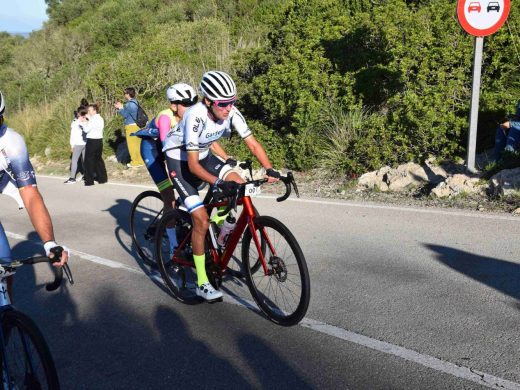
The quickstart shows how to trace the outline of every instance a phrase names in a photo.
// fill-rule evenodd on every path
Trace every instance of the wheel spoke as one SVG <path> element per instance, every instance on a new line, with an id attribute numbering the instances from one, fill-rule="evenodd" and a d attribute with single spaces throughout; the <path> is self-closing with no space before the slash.
<path id="1" fill-rule="evenodd" d="M 304 257 L 297 243 L 292 235 L 282 223 L 270 217 L 257 217 L 258 226 L 255 234 L 260 235 L 262 241 L 270 243 L 262 248 L 268 271 L 267 275 L 260 268 L 257 272 L 254 265 L 259 257 L 259 251 L 250 233 L 246 234 L 242 244 L 244 264 L 248 265 L 246 275 L 249 282 L 251 292 L 260 307 L 269 318 L 283 325 L 291 325 L 298 322 L 304 316 L 308 306 L 310 294 L 310 288 L 308 275 Z"/>
<path id="2" fill-rule="evenodd" d="M 136 248 L 139 255 L 147 265 L 156 265 L 154 253 L 154 241 L 155 235 L 159 221 L 163 214 L 163 202 L 160 194 L 155 191 L 146 191 L 138 195 L 133 203 L 132 207 L 130 224 L 131 226 L 132 240 Z"/>

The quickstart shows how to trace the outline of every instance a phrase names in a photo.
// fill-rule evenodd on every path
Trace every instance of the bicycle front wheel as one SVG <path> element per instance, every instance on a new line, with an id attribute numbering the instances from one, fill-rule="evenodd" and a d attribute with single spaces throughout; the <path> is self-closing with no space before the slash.
<path id="1" fill-rule="evenodd" d="M 156 266 L 156 261 L 154 254 L 154 242 L 157 225 L 163 213 L 164 204 L 160 193 L 150 190 L 139 194 L 133 202 L 130 217 L 130 225 L 132 240 L 138 252 L 144 263 L 150 266 Z"/>
<path id="2" fill-rule="evenodd" d="M 4 388 L 10 389 L 45 390 L 58 390 L 60 387 L 58 377 L 53 359 L 48 347 L 41 333 L 34 322 L 27 315 L 15 310 L 9 310 L 2 314 L 2 325 L 5 347 L 6 364 L 2 364 L 2 381 Z"/>
<path id="3" fill-rule="evenodd" d="M 306 314 L 310 299 L 310 280 L 306 263 L 303 253 L 296 239 L 286 226 L 274 218 L 266 216 L 259 216 L 254 218 L 255 232 L 259 245 L 257 245 L 249 229 L 244 232 L 242 243 L 242 258 L 250 291 L 257 304 L 264 314 L 272 321 L 283 326 L 291 326 L 297 324 Z M 266 274 L 260 260 L 260 253 L 264 257 L 267 269 Z"/>

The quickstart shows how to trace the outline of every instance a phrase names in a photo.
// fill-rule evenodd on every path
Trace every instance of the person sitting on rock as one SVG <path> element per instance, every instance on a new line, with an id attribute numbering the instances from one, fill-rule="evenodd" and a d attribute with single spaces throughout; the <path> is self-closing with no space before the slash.
<path id="1" fill-rule="evenodd" d="M 516 106 L 516 111 L 515 115 L 510 115 L 506 121 L 500 124 L 496 132 L 495 143 L 495 161 L 499 161 L 501 159 L 503 151 L 514 152 L 518 150 L 518 146 L 520 142 L 520 99 Z"/>

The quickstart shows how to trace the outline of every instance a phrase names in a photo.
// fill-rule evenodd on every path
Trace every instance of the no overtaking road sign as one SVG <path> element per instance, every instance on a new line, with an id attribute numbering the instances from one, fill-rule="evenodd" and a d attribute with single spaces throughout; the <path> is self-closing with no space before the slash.
<path id="1" fill-rule="evenodd" d="M 457 7 L 457 12 L 459 21 L 463 29 L 469 34 L 475 36 L 475 48 L 474 52 L 472 89 L 470 113 L 470 126 L 468 135 L 467 158 L 467 169 L 471 172 L 475 172 L 476 135 L 477 131 L 480 85 L 483 45 L 484 36 L 490 35 L 497 31 L 506 21 L 510 10 L 510 0 L 458 0 Z"/>
<path id="2" fill-rule="evenodd" d="M 509 15 L 510 7 L 510 0 L 458 0 L 457 12 L 459 21 L 463 29 L 470 34 L 475 36 L 482 37 L 492 34 L 498 30 L 504 23 Z"/>

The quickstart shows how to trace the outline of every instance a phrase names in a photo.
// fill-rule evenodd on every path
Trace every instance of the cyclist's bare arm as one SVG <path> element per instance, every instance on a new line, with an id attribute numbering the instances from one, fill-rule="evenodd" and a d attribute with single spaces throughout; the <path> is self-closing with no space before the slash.
<path id="1" fill-rule="evenodd" d="M 27 186 L 20 189 L 20 195 L 23 201 L 25 207 L 29 215 L 32 224 L 43 242 L 54 241 L 54 235 L 52 221 L 49 214 L 42 197 L 37 187 L 35 186 Z M 63 251 L 61 261 L 53 264 L 57 266 L 60 266 L 66 263 L 68 259 L 68 255 L 66 251 Z"/>
<path id="2" fill-rule="evenodd" d="M 227 160 L 229 157 L 218 141 L 216 141 L 211 144 L 210 149 L 214 155 L 216 155 L 220 157 L 225 160 Z"/>
<path id="3" fill-rule="evenodd" d="M 258 160 L 260 163 L 266 170 L 271 168 L 272 170 L 272 165 L 263 147 L 256 139 L 253 135 L 251 135 L 244 139 L 246 144 L 252 153 Z M 279 180 L 269 177 L 269 182 L 274 182 Z"/>

